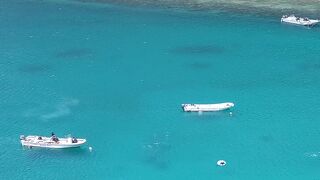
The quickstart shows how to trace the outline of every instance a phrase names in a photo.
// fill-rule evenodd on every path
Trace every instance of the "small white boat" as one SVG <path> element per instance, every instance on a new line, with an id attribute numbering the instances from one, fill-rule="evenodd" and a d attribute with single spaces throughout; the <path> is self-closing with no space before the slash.
<path id="1" fill-rule="evenodd" d="M 182 104 L 183 111 L 188 112 L 195 112 L 212 111 L 220 111 L 229 109 L 233 107 L 234 107 L 234 103 L 228 102 L 224 103 L 212 104 Z"/>
<path id="2" fill-rule="evenodd" d="M 78 147 L 86 143 L 86 139 L 80 139 L 72 137 L 64 138 L 57 138 L 54 134 L 52 137 L 48 137 L 31 135 L 24 137 L 26 136 L 22 135 L 21 134 L 20 139 L 22 146 L 32 147 L 49 148 L 53 148 L 57 149 L 62 148 L 69 148 Z"/>
<path id="3" fill-rule="evenodd" d="M 217 163 L 218 166 L 225 166 L 227 164 L 225 160 L 218 160 Z"/>
<path id="4" fill-rule="evenodd" d="M 283 17 L 282 15 L 281 22 L 292 24 L 306 26 L 313 26 L 320 22 L 320 20 L 312 19 L 307 18 L 297 17 L 294 15 L 289 15 L 291 16 L 284 15 Z"/>

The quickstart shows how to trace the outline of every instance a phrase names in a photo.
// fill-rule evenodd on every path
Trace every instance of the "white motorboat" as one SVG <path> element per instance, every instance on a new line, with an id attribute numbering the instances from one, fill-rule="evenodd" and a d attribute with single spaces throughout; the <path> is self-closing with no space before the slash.
<path id="1" fill-rule="evenodd" d="M 31 135 L 24 137 L 26 136 L 22 135 L 21 134 L 20 139 L 22 146 L 32 147 L 49 148 L 53 148 L 57 149 L 62 148 L 69 148 L 78 147 L 86 143 L 86 139 L 80 139 L 72 137 L 64 138 L 57 138 L 53 133 L 53 135 L 52 137 L 48 137 Z"/>
<path id="2" fill-rule="evenodd" d="M 212 111 L 220 111 L 229 109 L 233 107 L 234 107 L 234 103 L 228 102 L 224 103 L 212 104 L 182 104 L 183 111 L 188 112 L 195 112 Z"/>
<path id="3" fill-rule="evenodd" d="M 292 24 L 306 26 L 313 26 L 320 22 L 320 20 L 312 19 L 307 18 L 297 17 L 294 15 L 289 15 L 291 16 L 284 15 L 283 17 L 282 15 L 281 22 Z"/>

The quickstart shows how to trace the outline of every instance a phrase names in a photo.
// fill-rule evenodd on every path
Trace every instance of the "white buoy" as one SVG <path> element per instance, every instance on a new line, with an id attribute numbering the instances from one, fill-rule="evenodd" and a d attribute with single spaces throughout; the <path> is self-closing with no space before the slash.
<path id="1" fill-rule="evenodd" d="M 234 114 L 231 112 L 229 112 L 229 115 L 232 116 Z"/>
<path id="2" fill-rule="evenodd" d="M 226 165 L 226 161 L 224 160 L 218 160 L 217 163 L 218 166 L 225 166 Z"/>
<path id="3" fill-rule="evenodd" d="M 89 146 L 89 150 L 91 153 L 93 148 L 91 146 L 90 148 Z"/>

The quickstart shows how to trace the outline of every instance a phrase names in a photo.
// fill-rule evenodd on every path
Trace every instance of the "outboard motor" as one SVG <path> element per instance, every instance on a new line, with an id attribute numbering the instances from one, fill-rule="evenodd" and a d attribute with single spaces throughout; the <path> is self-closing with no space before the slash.
<path id="1" fill-rule="evenodd" d="M 185 104 L 181 104 L 181 107 L 183 111 L 185 111 L 185 107 L 186 105 Z"/>
<path id="2" fill-rule="evenodd" d="M 20 135 L 20 140 L 26 140 L 26 139 L 24 135 Z"/>

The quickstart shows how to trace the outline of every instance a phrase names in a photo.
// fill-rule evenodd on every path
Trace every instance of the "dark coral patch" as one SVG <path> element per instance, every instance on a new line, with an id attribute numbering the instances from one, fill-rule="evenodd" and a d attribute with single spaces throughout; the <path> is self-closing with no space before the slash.
<path id="1" fill-rule="evenodd" d="M 216 54 L 221 53 L 225 50 L 221 47 L 220 47 L 212 45 L 193 45 L 195 46 L 190 46 L 178 47 L 171 50 L 172 53 L 181 54 L 192 55 L 192 54 L 196 55 L 209 54 Z"/>
<path id="2" fill-rule="evenodd" d="M 170 161 L 168 157 L 168 155 L 171 149 L 171 146 L 169 142 L 169 134 L 161 134 L 160 136 L 158 135 L 155 136 L 151 142 L 143 145 L 143 152 L 144 156 L 143 157 L 143 161 L 155 167 L 161 169 L 165 169 L 169 167 Z"/>
<path id="3" fill-rule="evenodd" d="M 19 71 L 25 73 L 37 73 L 44 72 L 50 69 L 50 66 L 49 65 L 39 64 L 27 64 L 19 67 Z"/>
<path id="4" fill-rule="evenodd" d="M 201 69 L 201 70 L 210 68 L 211 66 L 211 64 L 210 63 L 206 63 L 196 62 L 189 65 L 191 68 L 197 69 Z"/>
<path id="5" fill-rule="evenodd" d="M 316 62 L 314 63 L 305 63 L 300 65 L 299 68 L 305 71 L 316 70 L 320 70 L 320 63 Z"/>
<path id="6" fill-rule="evenodd" d="M 68 59 L 69 58 L 79 58 L 89 56 L 91 56 L 93 52 L 91 49 L 85 48 L 78 48 L 74 49 L 70 49 L 62 51 L 55 53 L 55 57 L 58 58 Z"/>
<path id="7" fill-rule="evenodd" d="M 260 140 L 266 143 L 269 143 L 274 141 L 274 138 L 272 136 L 266 135 L 262 135 L 264 136 L 259 137 Z"/>

